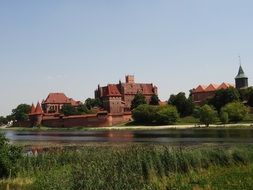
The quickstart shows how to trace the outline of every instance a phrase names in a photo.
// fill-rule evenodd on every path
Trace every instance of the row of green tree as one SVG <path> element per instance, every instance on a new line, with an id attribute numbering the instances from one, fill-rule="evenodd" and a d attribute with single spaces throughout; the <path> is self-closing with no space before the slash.
<path id="1" fill-rule="evenodd" d="M 243 103 L 249 106 L 253 107 L 253 88 L 249 88 L 238 91 L 237 89 L 233 88 L 229 88 L 224 90 L 222 89 L 216 92 L 214 97 L 206 102 L 205 110 L 213 110 L 216 114 L 215 113 L 217 119 L 218 115 L 221 121 L 226 121 L 226 119 L 231 122 L 238 121 L 242 119 L 231 119 L 231 114 L 225 114 L 224 108 L 222 112 L 222 108 L 228 104 L 234 102 L 238 102 L 237 107 L 240 102 L 240 106 Z M 192 101 L 190 95 L 187 99 L 185 93 L 181 92 L 180 93 L 171 95 L 168 101 L 170 107 L 165 109 L 169 109 L 176 110 L 170 106 L 175 106 L 177 112 L 175 115 L 179 114 L 179 117 L 193 116 L 197 116 L 202 122 L 201 115 L 195 113 L 201 113 L 202 108 L 196 107 Z M 72 106 L 67 104 L 63 106 L 61 112 L 67 116 L 72 115 L 93 113 L 92 109 L 95 107 L 102 107 L 102 102 L 98 99 L 87 98 L 85 102 L 77 107 Z M 10 121 L 15 121 L 19 122 L 28 120 L 28 115 L 31 109 L 31 106 L 26 104 L 19 104 L 16 108 L 12 110 L 12 113 L 6 117 L 0 117 L 0 125 L 6 124 Z M 134 110 L 139 106 L 143 104 L 148 104 L 145 97 L 142 93 L 137 93 L 134 98 L 132 102 L 131 109 Z M 153 95 L 151 98 L 150 105 L 154 106 L 158 106 L 160 101 L 157 95 Z M 158 123 L 165 123 L 157 119 Z M 153 124 L 157 122 L 153 121 L 149 123 Z M 148 109 L 155 109 L 153 107 Z M 166 108 L 159 108 L 163 110 Z M 137 118 L 134 116 L 135 120 Z M 147 106 L 144 108 L 147 109 Z"/>
<path id="2" fill-rule="evenodd" d="M 238 122 L 243 120 L 247 116 L 248 112 L 248 107 L 253 107 L 253 88 L 243 89 L 239 91 L 234 88 L 230 88 L 226 89 L 217 90 L 214 97 L 210 99 L 205 102 L 204 106 L 200 107 L 196 106 L 193 102 L 190 95 L 187 99 L 185 93 L 181 92 L 176 95 L 171 95 L 168 101 L 168 106 L 158 106 L 159 103 L 159 98 L 156 96 L 152 96 L 151 100 L 150 105 L 147 105 L 145 98 L 141 93 L 137 94 L 132 102 L 133 118 L 137 123 L 142 124 L 151 124 L 149 125 L 158 124 L 171 124 L 176 122 L 180 117 L 193 116 L 199 119 L 200 122 L 208 126 L 210 124 L 219 121 L 223 123 L 234 122 Z M 164 116 L 162 118 L 160 112 Z M 143 103 L 146 106 L 142 106 Z M 151 106 L 156 104 L 157 106 Z"/>

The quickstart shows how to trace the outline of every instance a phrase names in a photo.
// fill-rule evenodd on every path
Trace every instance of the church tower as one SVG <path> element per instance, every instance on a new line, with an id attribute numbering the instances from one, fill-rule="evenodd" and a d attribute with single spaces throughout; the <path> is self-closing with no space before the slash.
<path id="1" fill-rule="evenodd" d="M 240 65 L 238 73 L 236 77 L 235 78 L 236 88 L 239 89 L 248 88 L 248 78 L 245 74 L 241 66 L 242 65 Z"/>

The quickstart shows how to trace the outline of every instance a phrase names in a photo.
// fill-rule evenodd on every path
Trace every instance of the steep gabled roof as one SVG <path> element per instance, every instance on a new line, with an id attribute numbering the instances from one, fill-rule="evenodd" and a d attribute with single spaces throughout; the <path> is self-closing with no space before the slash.
<path id="1" fill-rule="evenodd" d="M 35 111 L 35 107 L 33 103 L 32 104 L 30 114 L 33 114 Z"/>
<path id="2" fill-rule="evenodd" d="M 118 89 L 117 86 L 118 85 L 108 85 L 108 95 L 111 96 L 121 96 L 121 94 Z"/>
<path id="3" fill-rule="evenodd" d="M 196 92 L 205 92 L 205 89 L 208 87 L 204 85 L 200 85 L 193 91 Z"/>
<path id="4" fill-rule="evenodd" d="M 123 83 L 123 84 L 125 91 L 126 94 L 135 94 L 139 92 L 140 92 L 145 95 L 150 95 L 154 94 L 154 89 L 153 91 L 154 87 L 153 84 L 145 83 Z"/>
<path id="5" fill-rule="evenodd" d="M 204 90 L 209 92 L 212 91 L 216 91 L 218 89 L 219 85 L 215 84 L 211 84 Z"/>
<path id="6" fill-rule="evenodd" d="M 77 105 L 79 104 L 78 101 L 73 100 L 72 98 L 68 98 L 64 93 L 51 93 L 47 96 L 46 100 L 42 103 L 45 104 L 51 104 L 49 103 L 54 104 L 54 103 L 58 104 L 66 104 Z"/>
<path id="7" fill-rule="evenodd" d="M 235 78 L 235 79 L 248 78 L 245 74 L 241 66 L 242 65 L 240 65 L 238 73 L 236 77 Z"/>
<path id="8" fill-rule="evenodd" d="M 43 111 L 39 102 L 38 102 L 34 112 L 34 114 L 43 114 Z"/>
<path id="9" fill-rule="evenodd" d="M 222 89 L 226 89 L 230 87 L 234 87 L 234 85 L 232 84 L 227 83 L 223 82 L 221 85 L 215 84 L 210 84 L 207 86 L 203 85 L 199 85 L 199 86 L 191 92 L 195 93 L 208 92 L 210 92 L 216 91 Z"/>
<path id="10" fill-rule="evenodd" d="M 116 96 L 121 96 L 121 94 L 118 88 L 118 85 L 114 84 L 108 84 L 108 85 L 102 88 L 103 94 L 103 96 L 114 96 L 118 97 Z"/>
<path id="11" fill-rule="evenodd" d="M 234 85 L 227 83 L 223 82 L 218 88 L 218 90 L 222 89 L 226 89 L 232 87 L 234 87 Z"/>

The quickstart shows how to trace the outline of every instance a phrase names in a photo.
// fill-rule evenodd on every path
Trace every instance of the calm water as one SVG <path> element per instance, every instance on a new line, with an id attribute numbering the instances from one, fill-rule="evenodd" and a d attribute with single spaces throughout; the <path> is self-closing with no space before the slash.
<path id="1" fill-rule="evenodd" d="M 60 132 L 35 132 L 13 131 L 5 131 L 5 136 L 13 143 L 26 143 L 30 144 L 37 143 L 53 143 L 57 144 L 80 143 L 94 142 L 99 143 L 103 142 L 122 143 L 140 142 L 147 143 L 174 143 L 187 144 L 210 143 L 253 143 L 253 129 L 187 129 L 181 130 L 169 129 L 164 130 L 150 130 L 122 131 L 102 131 Z"/>

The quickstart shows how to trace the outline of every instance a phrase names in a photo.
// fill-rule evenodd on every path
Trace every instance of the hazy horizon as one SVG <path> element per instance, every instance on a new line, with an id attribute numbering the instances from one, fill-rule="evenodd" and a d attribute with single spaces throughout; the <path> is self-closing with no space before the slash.
<path id="1" fill-rule="evenodd" d="M 70 1 L 65 0 L 59 1 L 36 1 L 28 0 L 20 1 L 14 0 L 12 1 L 0 1 L 0 74 L 1 78 L 0 111 L 0 116 L 10 114 L 12 109 L 21 103 L 31 104 L 46 98 L 49 92 L 63 92 L 71 98 L 82 101 L 89 97 L 94 97 L 94 92 L 98 84 L 103 85 L 110 83 L 116 83 L 120 80 L 125 81 L 125 75 L 130 74 L 135 75 L 135 81 L 155 84 L 158 88 L 158 93 L 161 100 L 167 100 L 171 94 L 175 94 L 182 91 L 188 94 L 189 90 L 200 84 L 220 83 L 224 82 L 233 83 L 239 67 L 238 54 L 242 60 L 242 66 L 249 79 L 249 85 L 253 84 L 252 78 L 253 72 L 253 56 L 252 52 L 253 40 L 253 27 L 251 23 L 253 19 L 253 1 L 225 0 L 221 1 L 215 0 L 184 0 L 178 1 L 166 0 L 135 0 L 119 1 L 113 0 L 103 1 L 99 0 L 91 1 L 84 1 L 80 0 Z"/>

